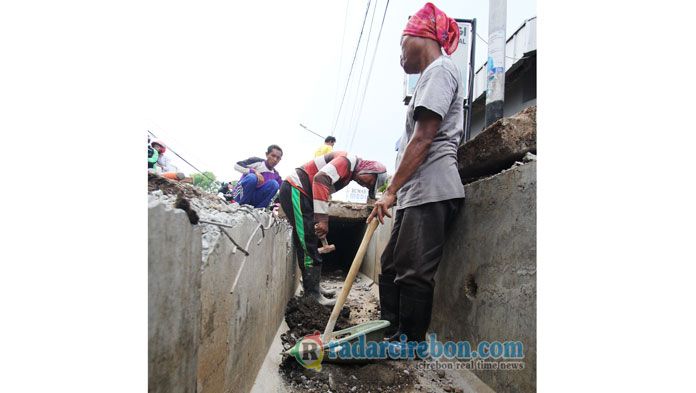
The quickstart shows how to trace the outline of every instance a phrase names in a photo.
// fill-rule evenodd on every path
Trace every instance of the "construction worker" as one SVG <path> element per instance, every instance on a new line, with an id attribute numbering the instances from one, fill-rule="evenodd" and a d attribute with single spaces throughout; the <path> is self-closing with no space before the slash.
<path id="1" fill-rule="evenodd" d="M 264 208 L 268 206 L 278 190 L 282 180 L 278 172 L 274 168 L 282 158 L 283 152 L 281 148 L 277 145 L 270 145 L 267 150 L 266 155 L 266 161 L 258 157 L 251 157 L 246 160 L 237 162 L 234 169 L 242 173 L 242 177 L 233 190 L 232 195 L 234 199 L 237 203 L 251 205 L 257 208 Z"/>
<path id="2" fill-rule="evenodd" d="M 150 144 L 151 147 L 156 150 L 158 154 L 157 165 L 161 168 L 162 172 L 170 172 L 172 168 L 171 167 L 171 159 L 163 154 L 166 152 L 166 144 L 162 141 L 158 139 L 154 139 Z"/>
<path id="3" fill-rule="evenodd" d="M 315 158 L 322 155 L 329 153 L 333 151 L 333 147 L 336 141 L 336 138 L 332 136 L 329 136 L 325 138 L 325 143 L 317 149 L 314 156 Z"/>
<path id="4" fill-rule="evenodd" d="M 461 74 L 450 58 L 442 55 L 442 48 L 449 56 L 458 46 L 459 32 L 457 23 L 430 2 L 409 19 L 401 38 L 401 65 L 407 74 L 421 74 L 408 107 L 405 130 L 400 140 L 396 161 L 396 172 L 368 218 L 367 223 L 376 218 L 382 223 L 384 215 L 391 217 L 388 209 L 398 200 L 390 239 L 381 258 L 382 273 L 379 277 L 381 318 L 392 322 L 389 340 L 392 345 L 404 347 L 398 340 L 404 335 L 407 341 L 423 341 L 431 319 L 435 275 L 441 258 L 447 228 L 464 198 L 464 189 L 458 173 L 457 150 L 463 134 L 463 100 Z"/>
<path id="5" fill-rule="evenodd" d="M 155 139 L 150 143 L 151 147 L 157 151 L 158 155 L 157 164 L 155 167 L 157 173 L 166 178 L 174 180 L 184 180 L 186 177 L 183 172 L 178 172 L 176 167 L 172 166 L 170 157 L 164 155 L 167 148 L 165 143 L 159 139 Z"/>
<path id="6" fill-rule="evenodd" d="M 148 168 L 156 169 L 157 162 L 159 158 L 159 154 L 157 150 L 154 148 L 148 143 Z"/>
<path id="7" fill-rule="evenodd" d="M 381 163 L 362 159 L 345 151 L 335 151 L 316 158 L 295 169 L 283 182 L 280 188 L 279 197 L 281 206 L 293 228 L 293 237 L 297 252 L 297 256 L 303 279 L 304 295 L 313 297 L 322 305 L 331 306 L 335 304 L 335 299 L 329 300 L 324 297 L 329 294 L 320 285 L 322 258 L 318 251 L 320 240 L 328 235 L 328 200 L 330 193 L 341 189 L 353 180 L 362 186 L 368 188 L 370 194 L 373 198 L 377 189 L 385 183 L 387 178 L 386 169 Z"/>
<path id="8" fill-rule="evenodd" d="M 232 192 L 232 184 L 227 182 L 222 182 L 221 187 L 217 192 L 219 197 L 227 201 L 227 202 L 231 202 L 233 201 Z"/>

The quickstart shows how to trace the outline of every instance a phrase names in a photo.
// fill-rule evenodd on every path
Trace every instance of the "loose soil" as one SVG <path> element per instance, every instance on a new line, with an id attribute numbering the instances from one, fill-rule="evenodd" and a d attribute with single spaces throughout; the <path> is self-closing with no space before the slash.
<path id="1" fill-rule="evenodd" d="M 288 392 L 305 393 L 331 392 L 336 393 L 382 393 L 429 392 L 442 393 L 446 392 L 459 393 L 472 390 L 463 387 L 470 385 L 465 381 L 469 378 L 464 371 L 452 370 L 422 370 L 423 360 L 387 360 L 364 364 L 338 364 L 323 362 L 321 371 L 304 368 L 293 357 L 285 357 L 278 369 Z M 322 334 L 330 315 L 331 308 L 322 306 L 310 298 L 294 297 L 287 305 L 285 318 L 290 330 L 280 336 L 285 349 L 291 348 L 300 338 L 317 330 Z M 369 278 L 359 275 L 354 283 L 336 325 L 335 331 L 365 322 L 380 319 L 378 291 Z M 322 286 L 336 290 L 336 297 L 340 293 L 346 273 L 339 270 L 322 276 Z"/>
<path id="2" fill-rule="evenodd" d="M 184 197 L 188 199 L 199 199 L 206 200 L 222 208 L 226 208 L 229 204 L 217 196 L 207 192 L 202 189 L 191 184 L 165 178 L 156 174 L 148 173 L 148 192 L 160 190 L 167 195 L 176 195 Z"/>
<path id="3" fill-rule="evenodd" d="M 387 361 L 362 365 L 322 363 L 322 372 L 302 367 L 293 357 L 286 357 L 281 364 L 279 372 L 292 392 L 311 393 L 332 391 L 336 393 L 371 392 L 405 392 L 412 384 L 413 376 L 408 370 L 407 362 Z M 330 308 L 319 305 L 313 298 L 296 297 L 291 299 L 286 308 L 286 322 L 291 330 L 281 335 L 284 348 L 289 349 L 302 337 L 315 331 L 323 332 L 331 312 Z M 366 280 L 358 277 L 354 283 L 337 321 L 335 331 L 347 328 L 365 322 L 379 319 L 378 297 Z M 337 297 L 344 283 L 345 273 L 339 270 L 322 277 L 322 285 L 327 288 L 335 289 Z"/>
<path id="4" fill-rule="evenodd" d="M 316 331 L 323 332 L 330 317 L 331 309 L 321 305 L 313 298 L 309 297 L 294 297 L 287 303 L 285 318 L 287 324 L 290 329 L 285 334 L 281 335 L 281 339 L 286 349 L 294 345 L 301 338 Z M 348 307 L 344 307 L 339 314 L 336 324 L 335 330 L 339 330 L 347 328 L 351 326 L 349 321 L 350 311 Z"/>

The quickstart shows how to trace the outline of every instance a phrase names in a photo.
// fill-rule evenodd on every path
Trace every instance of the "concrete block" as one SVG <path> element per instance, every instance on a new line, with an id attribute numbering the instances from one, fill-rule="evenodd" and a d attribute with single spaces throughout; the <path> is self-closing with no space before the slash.
<path id="1" fill-rule="evenodd" d="M 201 314 L 200 291 L 201 234 L 199 229 L 191 225 L 187 216 L 183 210 L 167 208 L 163 203 L 155 202 L 148 207 L 148 389 L 149 393 L 190 393 L 196 390 L 198 341 Z"/>
<path id="2" fill-rule="evenodd" d="M 532 106 L 521 111 L 513 116 L 498 120 L 473 138 L 459 147 L 458 151 L 459 173 L 464 184 L 468 183 L 481 177 L 495 174 L 511 166 L 516 161 L 520 160 L 529 152 L 536 154 L 536 106 Z"/>
<path id="3" fill-rule="evenodd" d="M 341 202 L 337 201 L 331 201 L 329 204 L 329 216 L 347 219 L 365 220 L 369 215 L 373 209 L 374 205 Z"/>
<path id="4" fill-rule="evenodd" d="M 440 340 L 467 340 L 475 347 L 481 341 L 520 341 L 524 344 L 525 369 L 516 371 L 474 371 L 479 377 L 497 392 L 536 392 L 536 161 L 531 161 L 490 177 L 465 185 L 466 197 L 463 207 L 458 213 L 444 248 L 442 260 L 436 278 L 433 315 L 430 331 L 437 334 Z"/>

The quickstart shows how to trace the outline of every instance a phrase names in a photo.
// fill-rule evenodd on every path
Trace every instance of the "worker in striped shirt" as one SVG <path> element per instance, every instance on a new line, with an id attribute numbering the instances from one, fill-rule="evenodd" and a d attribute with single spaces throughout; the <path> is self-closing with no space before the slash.
<path id="1" fill-rule="evenodd" d="M 335 151 L 318 157 L 298 168 L 285 179 L 280 187 L 279 198 L 281 206 L 293 228 L 293 237 L 297 251 L 298 262 L 302 271 L 305 296 L 312 296 L 322 305 L 331 306 L 335 304 L 335 300 L 325 299 L 331 293 L 320 286 L 322 259 L 318 251 L 320 240 L 328 234 L 328 201 L 331 194 L 345 187 L 353 180 L 362 186 L 368 188 L 370 197 L 375 198 L 376 190 L 387 182 L 386 166 L 376 161 L 365 160 L 344 151 Z"/>

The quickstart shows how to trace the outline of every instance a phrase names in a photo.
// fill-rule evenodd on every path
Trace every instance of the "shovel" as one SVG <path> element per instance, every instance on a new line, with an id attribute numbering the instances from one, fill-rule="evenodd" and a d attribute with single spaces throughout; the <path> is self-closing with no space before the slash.
<path id="1" fill-rule="evenodd" d="M 337 342 L 330 342 L 334 335 L 334 327 L 341 310 L 350 291 L 355 278 L 359 270 L 368 245 L 376 228 L 379 223 L 377 219 L 373 219 L 367 228 L 365 234 L 350 268 L 341 291 L 334 306 L 323 335 L 321 339 L 322 345 L 322 351 L 328 350 L 331 346 L 336 346 Z M 342 337 L 341 342 L 357 340 L 360 336 L 369 333 L 373 336 L 378 336 L 378 333 L 390 326 L 389 321 L 371 321 L 337 332 L 336 335 L 344 336 L 348 333 L 348 337 Z M 282 353 L 284 355 L 302 355 L 303 351 L 296 346 Z"/>

